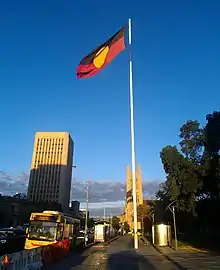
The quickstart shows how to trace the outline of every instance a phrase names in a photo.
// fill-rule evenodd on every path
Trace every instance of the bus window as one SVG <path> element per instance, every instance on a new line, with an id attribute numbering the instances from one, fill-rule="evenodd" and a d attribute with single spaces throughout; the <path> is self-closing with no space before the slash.
<path id="1" fill-rule="evenodd" d="M 74 225 L 73 234 L 76 235 L 79 233 L 80 229 L 80 223 L 75 222 Z"/>
<path id="2" fill-rule="evenodd" d="M 73 238 L 74 230 L 74 224 L 70 224 L 69 226 L 70 226 L 69 230 L 70 228 L 69 234 L 70 238 Z"/>
<path id="3" fill-rule="evenodd" d="M 64 231 L 64 239 L 69 239 L 70 234 L 71 234 L 70 230 L 70 226 L 72 225 L 68 224 L 65 224 Z"/>
<path id="4" fill-rule="evenodd" d="M 30 224 L 28 232 L 28 237 L 29 239 L 38 240 L 44 240 L 53 241 L 55 240 L 56 232 L 56 223 L 51 222 L 33 221 Z"/>

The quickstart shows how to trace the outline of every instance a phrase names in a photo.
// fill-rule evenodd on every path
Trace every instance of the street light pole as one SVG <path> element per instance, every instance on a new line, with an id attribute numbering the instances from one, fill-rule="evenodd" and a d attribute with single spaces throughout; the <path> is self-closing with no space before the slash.
<path id="1" fill-rule="evenodd" d="M 75 179 L 75 175 L 73 171 L 72 169 L 72 172 L 71 185 L 71 189 L 70 194 L 71 192 L 70 197 L 70 201 L 71 199 L 73 196 L 72 197 L 73 193 L 73 188 L 75 184 L 74 185 Z M 72 168 L 75 169 L 76 167 L 76 166 L 74 162 L 73 161 Z"/>
<path id="2" fill-rule="evenodd" d="M 177 236 L 176 227 L 175 212 L 175 208 L 176 207 L 172 206 L 173 219 L 174 227 L 175 242 L 175 249 L 177 250 L 178 249 Z"/>
<path id="3" fill-rule="evenodd" d="M 89 192 L 89 184 L 87 180 L 86 185 L 86 208 L 85 223 L 85 233 L 84 237 L 85 241 L 85 246 L 87 246 L 88 234 L 88 208 Z"/>
<path id="4" fill-rule="evenodd" d="M 106 212 L 105 201 L 104 203 L 104 222 L 106 218 Z"/>
<path id="5" fill-rule="evenodd" d="M 175 203 L 177 201 L 174 201 L 172 202 L 166 207 L 165 212 L 168 208 L 170 210 L 173 216 L 173 225 L 174 229 L 175 245 L 175 250 L 179 249 L 178 248 L 177 235 L 176 225 L 175 212 L 175 206 L 172 206 L 172 209 L 171 206 L 171 205 Z"/>

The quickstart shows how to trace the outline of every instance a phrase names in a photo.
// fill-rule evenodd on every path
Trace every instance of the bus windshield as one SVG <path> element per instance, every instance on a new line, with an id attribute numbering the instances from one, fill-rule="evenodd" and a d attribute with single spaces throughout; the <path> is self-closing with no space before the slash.
<path id="1" fill-rule="evenodd" d="M 31 221 L 30 224 L 28 231 L 28 238 L 34 240 L 41 240 L 54 241 L 56 238 L 57 227 L 57 223 L 55 222 L 35 221 Z"/>

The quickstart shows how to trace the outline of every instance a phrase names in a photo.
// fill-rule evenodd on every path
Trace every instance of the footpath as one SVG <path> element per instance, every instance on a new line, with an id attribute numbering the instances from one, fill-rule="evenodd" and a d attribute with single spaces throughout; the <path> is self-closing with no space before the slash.
<path id="1" fill-rule="evenodd" d="M 149 249 L 154 249 L 157 253 L 161 255 L 161 257 L 165 259 L 171 263 L 172 267 L 176 267 L 177 268 L 172 268 L 170 269 L 191 270 L 220 270 L 220 255 L 216 255 L 218 254 L 212 252 L 199 250 L 191 247 L 187 247 L 178 249 L 177 251 L 171 248 L 167 247 L 156 247 L 149 243 L 147 244 L 149 245 L 142 247 L 143 251 L 145 250 L 145 252 L 151 250 Z"/>

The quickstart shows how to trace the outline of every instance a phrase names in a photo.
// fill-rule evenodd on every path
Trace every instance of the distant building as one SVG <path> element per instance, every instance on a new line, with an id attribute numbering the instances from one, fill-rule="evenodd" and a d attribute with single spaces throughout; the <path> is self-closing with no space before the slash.
<path id="1" fill-rule="evenodd" d="M 71 210 L 77 212 L 79 211 L 80 206 L 80 202 L 78 201 L 72 201 L 71 204 Z"/>
<path id="2" fill-rule="evenodd" d="M 23 199 L 27 199 L 27 195 L 23 193 L 15 193 L 17 194 L 13 195 L 14 198 Z"/>
<path id="3" fill-rule="evenodd" d="M 65 132 L 37 132 L 35 136 L 34 146 L 32 160 L 30 176 L 29 180 L 28 193 L 28 199 L 33 202 L 50 202 L 48 203 L 54 202 L 58 203 L 62 205 L 63 211 L 68 211 L 69 207 L 71 184 L 72 167 L 73 153 L 73 149 L 74 145 L 69 133 Z"/>
<path id="4" fill-rule="evenodd" d="M 132 231 L 134 227 L 133 222 L 133 188 L 132 173 L 129 166 L 128 165 L 126 172 L 126 202 L 125 213 L 123 213 L 120 217 L 121 222 L 125 222 L 126 221 L 129 225 L 129 226 Z M 143 204 L 143 198 L 142 179 L 141 168 L 139 164 L 136 174 L 136 192 L 137 206 L 141 204 Z M 138 224 L 138 228 L 140 228 L 140 224 Z"/>
<path id="5" fill-rule="evenodd" d="M 85 219 L 84 218 L 83 212 L 79 209 L 80 207 L 80 202 L 78 201 L 73 201 L 72 200 L 71 205 L 69 209 L 69 213 L 72 217 L 77 218 L 81 220 Z"/>
<path id="6" fill-rule="evenodd" d="M 80 210 L 82 214 L 84 219 L 86 216 L 86 209 L 80 209 Z M 89 210 L 88 212 L 88 220 L 89 218 Z"/>
<path id="7" fill-rule="evenodd" d="M 5 196 L 0 196 L 0 228 L 5 227 L 15 227 L 24 225 L 24 224 L 29 222 L 29 217 L 31 213 L 31 212 L 35 212 L 42 211 L 43 210 L 40 205 L 36 205 L 32 203 L 31 203 L 26 199 L 19 198 L 15 197 Z"/>

